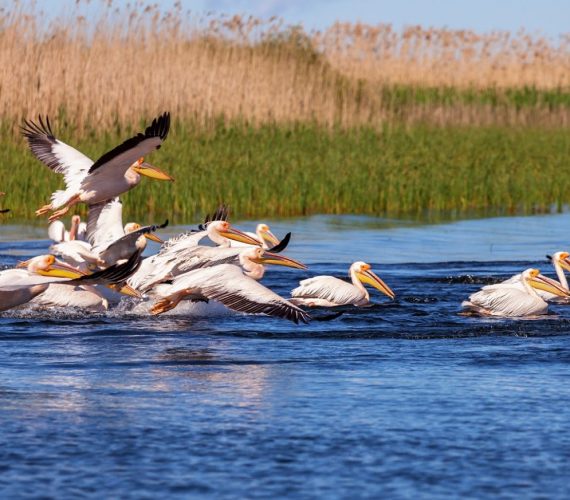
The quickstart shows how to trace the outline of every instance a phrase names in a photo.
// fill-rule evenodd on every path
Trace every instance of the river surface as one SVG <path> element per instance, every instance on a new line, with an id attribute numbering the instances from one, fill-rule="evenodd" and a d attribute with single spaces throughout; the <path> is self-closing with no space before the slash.
<path id="1" fill-rule="evenodd" d="M 287 254 L 310 265 L 309 271 L 270 268 L 263 283 L 284 296 L 302 279 L 317 274 L 345 275 L 352 260 L 366 260 L 397 294 L 394 303 L 373 290 L 373 307 L 344 309 L 340 318 L 298 326 L 284 320 L 184 309 L 159 317 L 117 312 L 87 315 L 76 311 L 10 311 L 0 315 L 0 497 L 143 498 L 269 498 L 569 498 L 570 489 L 570 306 L 551 306 L 551 314 L 539 320 L 477 319 L 457 315 L 462 300 L 483 285 L 533 266 L 552 274 L 544 255 L 570 248 L 570 214 L 486 219 L 427 226 L 365 217 L 319 217 L 269 222 L 275 234 L 294 233 Z M 0 268 L 48 250 L 44 229 L 2 225 L 0 229 Z M 160 236 L 172 235 L 183 228 L 170 228 Z M 237 225 L 250 230 L 252 222 Z"/>

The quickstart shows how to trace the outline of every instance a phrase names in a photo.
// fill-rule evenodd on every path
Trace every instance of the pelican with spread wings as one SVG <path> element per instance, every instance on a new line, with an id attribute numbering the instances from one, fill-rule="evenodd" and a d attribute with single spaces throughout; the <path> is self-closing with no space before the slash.
<path id="1" fill-rule="evenodd" d="M 113 198 L 135 187 L 141 181 L 141 175 L 160 180 L 174 180 L 170 176 L 144 161 L 144 156 L 159 148 L 168 135 L 170 124 L 170 113 L 165 113 L 153 120 L 143 133 L 139 133 L 105 154 L 94 162 L 80 152 L 55 137 L 48 118 L 39 117 L 38 122 L 26 121 L 22 131 L 34 156 L 55 172 L 64 175 L 66 189 L 57 191 L 52 195 L 51 202 L 36 211 L 36 215 L 41 215 L 55 210 L 49 219 L 51 223 L 67 213 L 71 207 L 78 203 L 96 204 Z"/>

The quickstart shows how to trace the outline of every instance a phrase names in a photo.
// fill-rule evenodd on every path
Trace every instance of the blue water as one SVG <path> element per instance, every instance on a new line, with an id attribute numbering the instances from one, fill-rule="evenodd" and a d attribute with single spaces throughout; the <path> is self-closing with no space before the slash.
<path id="1" fill-rule="evenodd" d="M 141 498 L 205 496 L 213 498 L 321 497 L 332 498 L 460 498 L 568 498 L 570 489 L 570 306 L 552 306 L 551 315 L 539 320 L 476 319 L 457 316 L 461 300 L 487 282 L 506 277 L 532 265 L 551 272 L 543 256 L 566 248 L 570 215 L 487 219 L 429 226 L 357 217 L 326 217 L 269 222 L 277 235 L 292 229 L 293 239 L 287 254 L 311 264 L 308 272 L 271 268 L 263 282 L 284 295 L 302 278 L 317 274 L 345 275 L 351 260 L 366 259 L 399 296 L 393 303 L 373 292 L 374 307 L 346 310 L 335 320 L 298 326 L 283 320 L 237 315 L 148 317 L 119 313 L 86 316 L 79 312 L 5 312 L 0 318 L 0 497 L 100 497 Z M 41 229 L 2 227 L 0 231 L 0 267 L 48 249 Z"/>

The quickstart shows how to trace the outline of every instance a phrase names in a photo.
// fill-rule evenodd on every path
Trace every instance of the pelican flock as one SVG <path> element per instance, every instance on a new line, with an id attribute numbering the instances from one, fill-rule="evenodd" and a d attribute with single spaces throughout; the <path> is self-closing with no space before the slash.
<path id="1" fill-rule="evenodd" d="M 166 112 L 156 118 L 141 132 L 126 140 L 94 161 L 55 137 L 48 116 L 23 121 L 22 132 L 32 154 L 53 172 L 63 175 L 65 188 L 52 193 L 50 202 L 35 211 L 38 216 L 50 213 L 48 235 L 53 242 L 49 254 L 35 257 L 19 264 L 16 268 L 0 271 L 0 312 L 15 308 L 37 307 L 53 309 L 57 307 L 74 308 L 85 311 L 105 311 L 124 301 L 134 302 L 149 314 L 157 316 L 176 309 L 181 302 L 218 302 L 230 310 L 244 314 L 260 314 L 289 320 L 295 323 L 307 323 L 312 319 L 306 308 L 361 307 L 371 304 L 368 285 L 394 301 L 397 295 L 373 270 L 370 264 L 356 260 L 349 269 L 350 282 L 335 276 L 315 276 L 301 280 L 288 297 L 281 296 L 261 283 L 269 265 L 307 271 L 305 264 L 281 254 L 289 244 L 291 233 L 279 240 L 265 223 L 258 224 L 254 233 L 241 231 L 228 222 L 228 207 L 222 206 L 194 229 L 174 236 L 164 242 L 156 233 L 168 225 L 168 221 L 143 227 L 135 222 L 123 223 L 123 207 L 120 197 L 139 184 L 143 175 L 155 180 L 175 181 L 170 175 L 145 161 L 145 157 L 162 146 L 170 131 L 170 114 Z M 570 271 L 570 253 L 557 251 L 551 258 L 558 281 L 545 277 L 536 269 L 529 269 L 501 283 L 485 286 L 462 303 L 462 314 L 485 316 L 521 317 L 547 314 L 550 301 L 570 301 L 570 293 L 564 271 Z M 77 204 L 87 205 L 87 219 L 83 222 L 78 214 L 72 215 L 68 231 L 61 219 Z M 149 239 L 161 244 L 158 252 L 146 258 L 141 257 Z"/>

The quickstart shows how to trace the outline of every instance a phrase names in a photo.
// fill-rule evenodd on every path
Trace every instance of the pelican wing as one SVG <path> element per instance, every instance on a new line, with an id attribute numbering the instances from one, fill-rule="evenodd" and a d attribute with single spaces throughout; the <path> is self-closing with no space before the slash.
<path id="1" fill-rule="evenodd" d="M 161 225 L 152 225 L 146 226 L 125 235 L 110 244 L 109 246 L 99 253 L 99 258 L 106 262 L 108 264 L 112 264 L 123 259 L 127 259 L 137 250 L 136 243 L 140 236 L 149 233 L 154 232 L 167 226 L 168 224 L 168 219 Z"/>
<path id="2" fill-rule="evenodd" d="M 48 116 L 44 120 L 40 114 L 37 123 L 32 121 L 24 121 L 25 125 L 21 130 L 28 143 L 30 149 L 34 156 L 49 168 L 56 173 L 63 174 L 67 190 L 74 192 L 78 191 L 82 180 L 93 165 L 93 161 L 74 148 L 59 140 L 53 134 Z"/>
<path id="3" fill-rule="evenodd" d="M 207 231 L 203 230 L 199 231 L 191 231 L 174 236 L 169 239 L 162 244 L 158 255 L 165 255 L 169 254 L 172 255 L 183 251 L 190 248 L 196 247 L 203 238 L 207 237 Z"/>
<path id="4" fill-rule="evenodd" d="M 86 263 L 93 264 L 98 264 L 98 259 L 96 254 L 92 250 L 90 245 L 86 242 L 78 240 L 73 240 L 56 244 L 50 246 L 50 252 L 57 256 L 62 260 L 71 265 L 78 267 L 83 267 Z"/>
<path id="5" fill-rule="evenodd" d="M 122 204 L 119 198 L 116 197 L 108 201 L 95 204 L 89 206 L 87 222 L 87 241 L 93 246 L 93 251 L 97 253 L 111 244 L 125 235 L 122 220 Z"/>
<path id="6" fill-rule="evenodd" d="M 184 290 L 191 289 L 209 299 L 216 300 L 220 302 L 230 309 L 240 312 L 251 314 L 264 314 L 287 319 L 296 323 L 300 321 L 307 323 L 310 317 L 307 313 L 256 281 L 244 275 L 240 267 L 229 264 L 225 264 L 209 268 L 196 270 L 175 278 L 171 293 L 175 293 Z"/>
<path id="7" fill-rule="evenodd" d="M 154 119 L 150 126 L 146 128 L 144 133 L 140 133 L 124 142 L 112 150 L 106 153 L 97 160 L 89 169 L 89 174 L 92 174 L 100 170 L 102 175 L 111 177 L 118 176 L 122 177 L 128 169 L 135 161 L 149 153 L 159 148 L 168 135 L 170 124 L 170 113 L 166 113 Z"/>
<path id="8" fill-rule="evenodd" d="M 359 302 L 363 297 L 361 292 L 352 284 L 337 278 L 330 276 L 318 276 L 307 279 L 301 281 L 299 286 L 291 292 L 291 296 L 297 298 L 316 298 L 323 299 L 332 303 L 339 304 L 351 304 Z"/>

